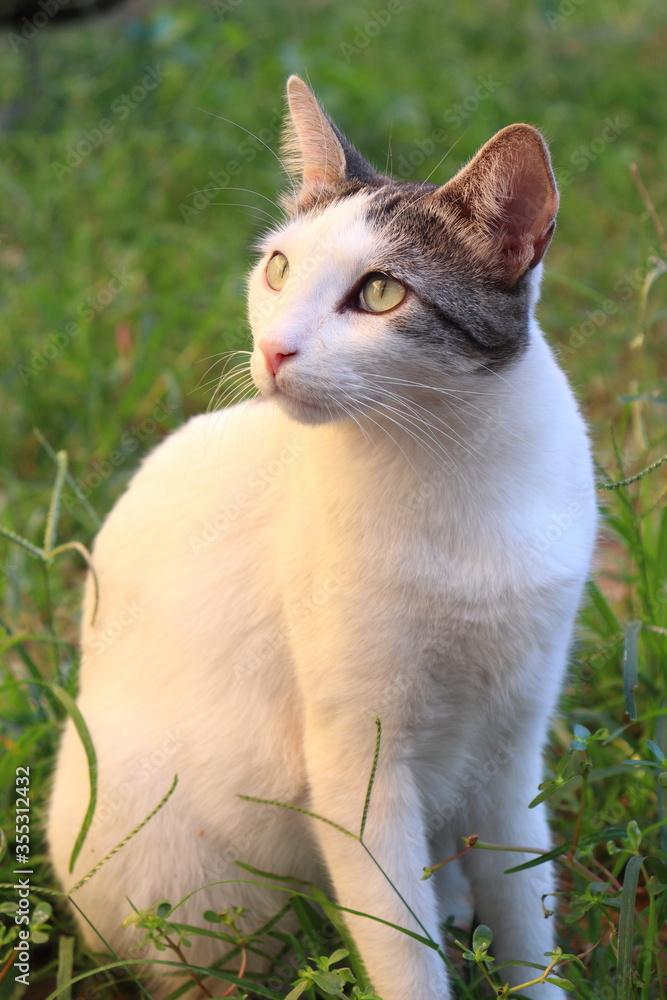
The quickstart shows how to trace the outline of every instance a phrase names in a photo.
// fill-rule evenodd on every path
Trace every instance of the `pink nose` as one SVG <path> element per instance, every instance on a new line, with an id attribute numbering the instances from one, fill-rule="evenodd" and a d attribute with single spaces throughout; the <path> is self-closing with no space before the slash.
<path id="1" fill-rule="evenodd" d="M 284 360 L 289 357 L 295 356 L 298 352 L 285 350 L 284 345 L 270 341 L 264 341 L 259 343 L 259 347 L 264 356 L 267 369 L 274 376 L 275 376 Z"/>

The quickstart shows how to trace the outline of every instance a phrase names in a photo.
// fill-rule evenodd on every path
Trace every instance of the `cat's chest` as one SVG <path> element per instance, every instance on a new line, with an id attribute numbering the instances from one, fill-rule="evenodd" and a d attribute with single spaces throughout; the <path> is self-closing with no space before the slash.
<path id="1" fill-rule="evenodd" d="M 505 523 L 495 510 L 473 503 L 459 484 L 449 489 L 440 482 L 438 492 L 418 478 L 399 477 L 392 469 L 381 475 L 357 474 L 352 469 L 329 475 L 297 495 L 289 496 L 286 510 L 289 528 L 277 542 L 283 558 L 295 575 L 317 566 L 340 566 L 357 587 L 364 587 L 369 595 L 399 601 L 406 614 L 412 605 L 419 612 L 435 615 L 440 611 L 463 620 L 489 615 L 490 607 L 502 603 L 513 590 L 522 589 L 526 582 L 525 559 L 512 522 Z"/>

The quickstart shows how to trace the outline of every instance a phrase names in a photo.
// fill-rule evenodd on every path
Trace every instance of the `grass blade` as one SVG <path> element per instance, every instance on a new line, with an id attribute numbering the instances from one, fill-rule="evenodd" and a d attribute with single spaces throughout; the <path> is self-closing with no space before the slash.
<path id="1" fill-rule="evenodd" d="M 364 805 L 359 836 L 360 841 L 363 840 L 363 836 L 366 824 L 370 801 L 377 768 L 380 750 L 382 727 L 380 718 L 376 717 L 375 721 L 377 730 L 375 749 Z"/>
<path id="2" fill-rule="evenodd" d="M 341 938 L 349 954 L 349 964 L 360 985 L 368 987 L 370 980 L 361 955 L 342 915 L 331 903 L 325 893 L 318 887 L 311 884 L 309 888 L 312 895 L 318 902 L 326 916 L 334 927 Z"/>
<path id="3" fill-rule="evenodd" d="M 198 974 L 240 986 L 258 996 L 272 1000 L 284 1000 L 284 994 L 279 993 L 254 981 L 240 977 L 230 972 L 202 967 L 194 964 L 160 959 L 144 958 L 122 959 L 96 967 L 94 971 L 97 976 L 103 972 L 119 969 L 131 975 L 131 967 L 154 966 L 159 970 L 167 969 L 182 973 L 192 971 Z M 63 995 L 65 989 L 90 977 L 92 972 L 88 970 L 79 974 L 55 989 L 47 996 L 45 1000 L 56 1000 Z M 147 997 L 152 997 L 133 975 L 133 979 L 139 985 Z"/>
<path id="4" fill-rule="evenodd" d="M 75 941 L 74 937 L 63 935 L 59 940 L 58 956 L 57 987 L 60 991 L 61 1000 L 71 1000 L 71 989 L 69 983 L 71 979 L 73 966 Z"/>
<path id="5" fill-rule="evenodd" d="M 304 808 L 288 803 L 284 803 L 277 800 L 273 800 L 240 794 L 238 797 L 244 800 L 261 804 L 276 806 L 298 812 L 325 823 L 333 827 L 352 839 L 358 840 L 357 835 L 331 820 L 325 817 Z"/>
<path id="6" fill-rule="evenodd" d="M 609 634 L 614 635 L 622 631 L 621 625 L 606 598 L 603 594 L 595 581 L 588 581 L 587 590 L 593 605 L 600 615 L 606 626 Z"/>
<path id="7" fill-rule="evenodd" d="M 295 893 L 290 898 L 290 905 L 298 920 L 300 927 L 303 932 L 306 946 L 310 954 L 317 958 L 322 952 L 323 947 L 322 920 L 309 902 Z"/>
<path id="8" fill-rule="evenodd" d="M 14 532 L 0 525 L 0 535 L 5 537 L 16 544 L 25 549 L 33 555 L 41 560 L 44 558 L 44 554 L 42 550 Z"/>
<path id="9" fill-rule="evenodd" d="M 102 521 L 85 496 L 78 494 L 78 485 L 68 468 L 65 477 L 67 482 L 72 488 L 77 498 L 88 514 L 97 528 L 101 527 Z M 34 428 L 33 433 L 37 439 L 57 465 L 57 454 L 39 429 Z"/>
<path id="10" fill-rule="evenodd" d="M 48 559 L 55 544 L 60 507 L 60 501 L 66 473 L 68 457 L 66 451 L 59 451 L 56 456 L 57 466 L 56 475 L 47 517 L 44 539 L 44 556 Z"/>
<path id="11" fill-rule="evenodd" d="M 70 858 L 69 871 L 72 872 L 77 858 L 81 850 L 91 824 L 97 800 L 97 788 L 98 768 L 96 754 L 88 728 L 78 707 L 70 695 L 61 687 L 54 685 L 52 691 L 66 710 L 73 722 L 82 743 L 88 762 L 90 793 L 89 801 L 85 816 Z"/>
<path id="12" fill-rule="evenodd" d="M 634 930 L 635 902 L 640 869 L 643 862 L 643 857 L 632 857 L 626 867 L 621 898 L 618 941 L 617 990 L 617 1000 L 633 1000 L 634 994 L 632 983 L 632 961 Z"/>
<path id="13" fill-rule="evenodd" d="M 152 811 L 120 842 L 99 862 L 69 890 L 68 896 L 70 896 L 75 892 L 86 882 L 113 856 L 125 846 L 149 821 L 166 803 L 177 787 L 178 781 L 178 775 L 175 775 L 171 787 Z M 84 833 L 83 826 L 78 838 Z M 86 827 L 85 832 L 86 834 L 89 827 Z"/>
<path id="14" fill-rule="evenodd" d="M 634 693 L 638 684 L 638 644 L 639 634 L 642 628 L 642 622 L 629 622 L 626 628 L 623 661 L 623 669 L 625 704 L 625 711 L 629 720 L 635 720 L 637 716 L 635 697 Z"/>
<path id="15" fill-rule="evenodd" d="M 667 454 L 644 469 L 640 472 L 632 476 L 616 482 L 608 483 L 596 483 L 596 488 L 600 490 L 616 490 L 638 481 L 648 474 L 654 471 L 667 461 Z"/>

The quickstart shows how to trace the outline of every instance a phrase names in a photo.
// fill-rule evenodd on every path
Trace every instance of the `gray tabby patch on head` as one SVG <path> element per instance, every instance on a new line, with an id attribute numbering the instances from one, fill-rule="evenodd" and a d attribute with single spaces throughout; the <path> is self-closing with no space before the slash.
<path id="1" fill-rule="evenodd" d="M 547 147 L 538 130 L 527 124 L 510 125 L 498 133 L 445 185 L 399 181 L 377 173 L 330 120 L 309 88 L 299 77 L 291 76 L 287 86 L 289 113 L 285 128 L 284 151 L 289 173 L 301 184 L 282 200 L 293 216 L 319 212 L 337 200 L 362 192 L 368 195 L 369 220 L 383 231 L 387 246 L 386 271 L 413 289 L 425 309 L 424 321 L 411 332 L 424 336 L 435 345 L 446 340 L 470 358 L 482 359 L 486 368 L 503 364 L 519 354 L 527 341 L 532 292 L 527 275 L 543 258 L 554 232 L 558 196 Z"/>

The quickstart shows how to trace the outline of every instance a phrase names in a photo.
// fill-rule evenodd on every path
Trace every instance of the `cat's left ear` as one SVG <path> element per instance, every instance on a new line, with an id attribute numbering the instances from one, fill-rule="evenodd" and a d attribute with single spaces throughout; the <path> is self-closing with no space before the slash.
<path id="1" fill-rule="evenodd" d="M 455 216 L 457 231 L 474 255 L 486 265 L 488 273 L 506 287 L 512 287 L 526 271 L 536 266 L 542 259 L 553 235 L 559 199 L 547 146 L 538 130 L 528 124 L 515 124 L 505 128 L 495 135 L 459 173 L 435 193 L 434 197 L 446 203 Z"/>
<path id="2" fill-rule="evenodd" d="M 287 95 L 289 110 L 283 140 L 283 154 L 289 174 L 301 184 L 300 197 L 317 194 L 323 186 L 336 186 L 355 178 L 367 184 L 379 180 L 377 173 L 349 142 L 331 121 L 308 86 L 297 75 L 292 75 L 287 82 Z"/>

